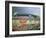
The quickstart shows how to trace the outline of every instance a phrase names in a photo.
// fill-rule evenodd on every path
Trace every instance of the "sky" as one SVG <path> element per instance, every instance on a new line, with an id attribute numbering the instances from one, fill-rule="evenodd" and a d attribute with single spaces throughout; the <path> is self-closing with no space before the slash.
<path id="1" fill-rule="evenodd" d="M 12 11 L 14 12 L 12 12 L 15 16 L 16 12 L 18 14 L 31 14 L 35 15 L 40 16 L 40 8 L 38 7 L 12 7 Z"/>

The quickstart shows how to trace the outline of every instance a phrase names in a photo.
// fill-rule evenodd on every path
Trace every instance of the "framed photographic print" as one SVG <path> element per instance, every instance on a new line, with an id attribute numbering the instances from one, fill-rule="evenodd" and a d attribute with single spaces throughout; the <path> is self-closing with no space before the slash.
<path id="1" fill-rule="evenodd" d="M 45 18 L 45 11 L 44 13 L 45 10 L 44 5 L 45 7 L 44 3 L 40 3 L 32 2 L 25 2 L 11 1 L 5 1 L 5 37 L 9 37 L 20 36 L 26 36 L 39 35 L 44 35 L 45 33 L 45 20 L 44 22 Z"/>

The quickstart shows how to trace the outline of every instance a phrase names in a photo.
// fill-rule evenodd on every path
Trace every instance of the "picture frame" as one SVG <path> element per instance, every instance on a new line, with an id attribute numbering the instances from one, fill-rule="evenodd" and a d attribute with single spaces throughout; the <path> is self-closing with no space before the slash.
<path id="1" fill-rule="evenodd" d="M 37 3 L 37 2 L 19 2 L 19 1 L 5 1 L 5 37 L 18 37 L 18 36 L 34 36 L 34 35 L 44 35 L 45 34 L 45 4 L 44 3 Z M 23 27 L 26 24 L 26 25 L 29 24 L 26 29 L 26 26 L 25 27 Z M 20 21 L 21 23 L 20 25 L 17 21 Z M 28 23 L 25 23 L 31 20 L 31 22 Z M 25 21 L 25 17 L 26 19 L 28 18 L 28 20 Z M 32 24 L 32 26 L 29 26 L 30 24 Z M 32 19 L 34 19 L 34 21 L 32 21 Z M 19 24 L 18 27 L 16 25 Z M 38 26 L 35 26 L 37 24 Z M 35 29 L 34 27 L 36 27 Z M 22 28 L 24 28 L 23 30 Z M 16 13 L 18 13 L 16 14 Z M 32 15 L 32 14 L 34 14 Z M 28 17 L 26 18 L 26 17 Z M 37 17 L 35 18 L 35 17 Z M 16 20 L 18 20 L 16 21 Z M 16 23 L 17 22 L 17 24 Z M 30 15 L 31 15 L 31 16 Z M 24 18 L 24 19 L 23 18 Z M 21 19 L 21 20 L 20 19 Z M 37 21 L 36 20 L 37 20 Z M 36 23 L 35 23 L 36 22 Z M 30 24 L 29 24 L 30 23 Z M 37 23 L 38 23 L 38 24 Z M 14 25 L 15 25 L 15 26 Z M 14 27 L 13 26 L 14 26 Z M 21 27 L 22 26 L 22 27 Z M 28 26 L 29 26 L 29 27 Z M 15 28 L 16 28 L 16 29 Z M 14 30 L 15 29 L 15 30 Z"/>

